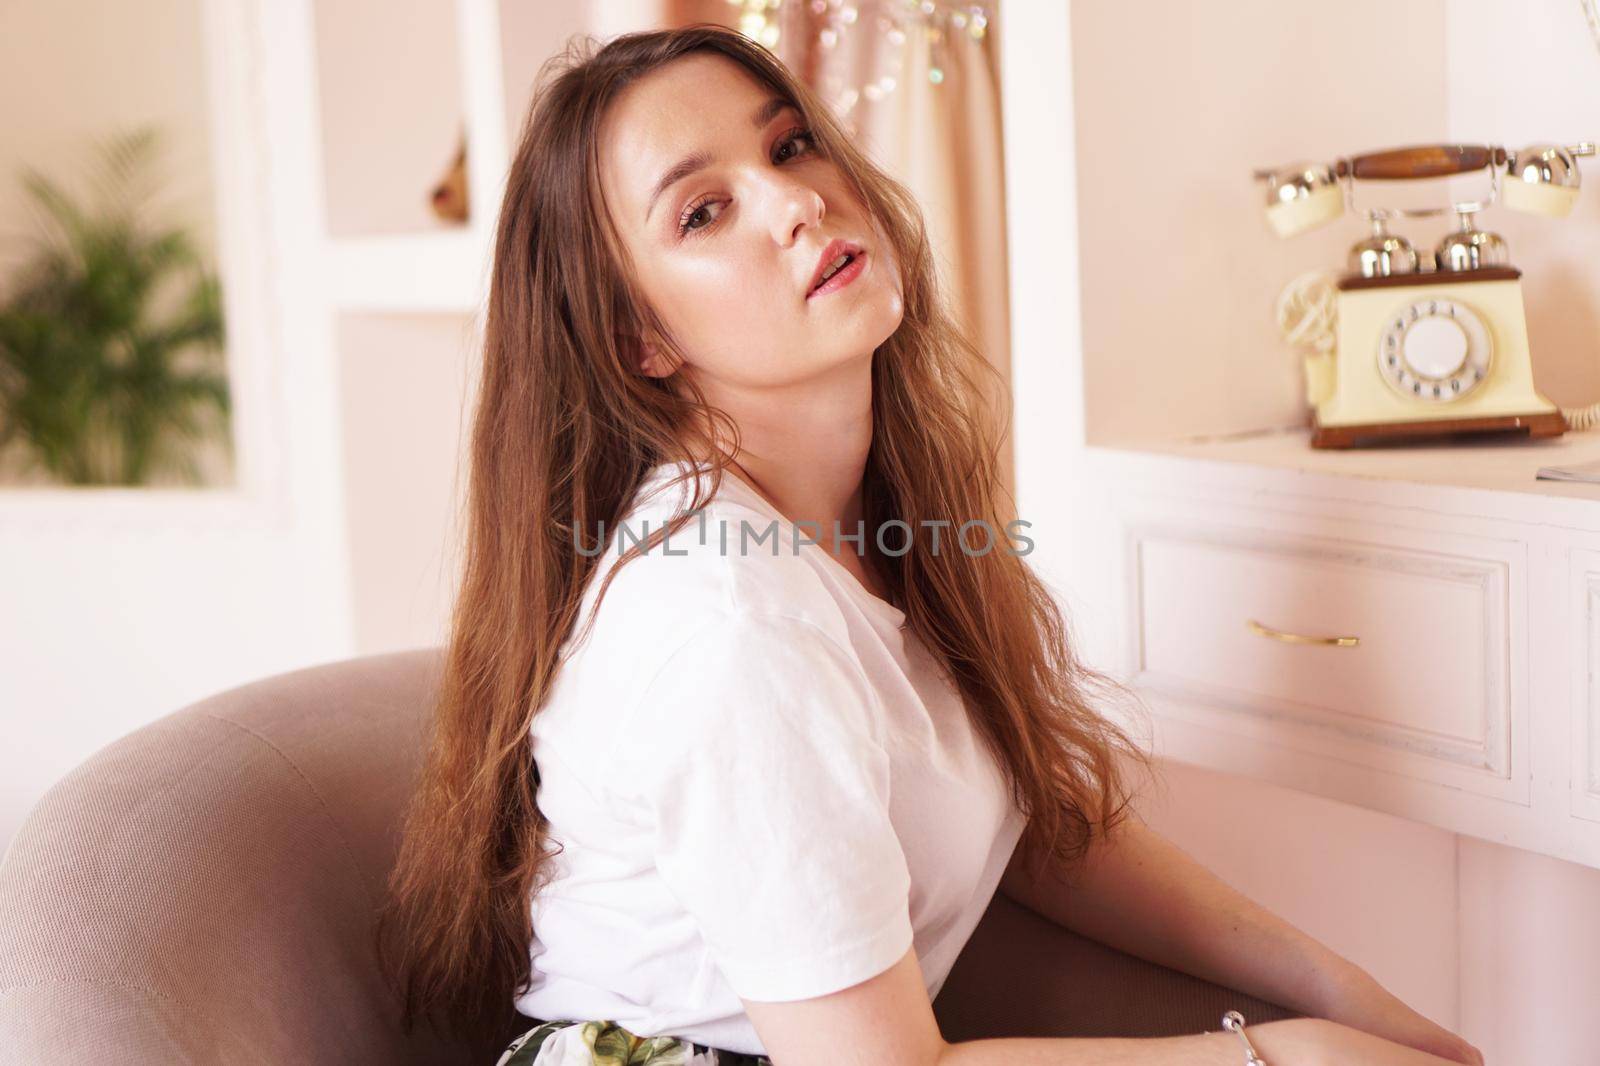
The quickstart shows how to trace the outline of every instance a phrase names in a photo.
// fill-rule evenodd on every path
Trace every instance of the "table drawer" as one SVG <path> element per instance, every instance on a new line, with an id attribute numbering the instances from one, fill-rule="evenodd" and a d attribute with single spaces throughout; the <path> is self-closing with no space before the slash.
<path id="1" fill-rule="evenodd" d="M 1509 778 L 1510 695 L 1508 681 L 1507 578 L 1505 562 L 1287 533 L 1201 526 L 1139 529 L 1132 538 L 1134 626 L 1138 679 L 1144 686 L 1254 720 L 1285 724 L 1318 750 L 1381 765 L 1387 755 L 1400 755 L 1499 779 Z"/>

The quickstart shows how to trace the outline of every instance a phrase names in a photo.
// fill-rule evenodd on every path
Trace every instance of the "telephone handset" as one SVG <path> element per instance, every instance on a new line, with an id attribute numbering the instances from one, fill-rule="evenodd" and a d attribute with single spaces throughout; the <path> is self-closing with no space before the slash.
<path id="1" fill-rule="evenodd" d="M 1327 223 L 1347 211 L 1364 215 L 1372 232 L 1350 248 L 1346 272 L 1332 282 L 1304 277 L 1286 293 L 1279 319 L 1289 337 L 1316 349 L 1305 358 L 1307 399 L 1314 410 L 1312 447 L 1339 448 L 1399 439 L 1507 432 L 1537 437 L 1558 436 L 1568 428 L 1560 409 L 1534 389 L 1518 268 L 1511 266 L 1505 240 L 1475 225 L 1475 216 L 1498 200 L 1516 210 L 1560 218 L 1570 212 L 1581 184 L 1576 158 L 1595 154 L 1594 143 L 1572 145 L 1537 144 L 1513 153 L 1499 146 L 1443 144 L 1386 149 L 1320 164 L 1304 163 L 1254 173 L 1266 185 L 1266 218 L 1279 236 L 1288 237 Z M 1488 175 L 1488 193 L 1481 199 L 1428 208 L 1357 207 L 1355 182 L 1442 178 L 1480 172 Z M 1390 229 L 1392 220 L 1443 214 L 1455 213 L 1457 228 L 1426 252 Z"/>

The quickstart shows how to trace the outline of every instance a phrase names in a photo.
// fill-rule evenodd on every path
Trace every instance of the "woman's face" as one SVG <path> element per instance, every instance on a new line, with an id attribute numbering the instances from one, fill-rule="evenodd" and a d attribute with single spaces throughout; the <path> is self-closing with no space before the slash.
<path id="1" fill-rule="evenodd" d="M 800 112 L 773 102 L 773 95 L 730 59 L 697 53 L 674 61 L 633 84 L 614 102 L 600 128 L 601 185 L 608 212 L 634 264 L 643 297 L 680 343 L 690 375 L 714 398 L 805 381 L 849 363 L 867 360 L 900 323 L 903 307 L 899 269 L 891 250 L 838 170 L 804 133 Z M 861 247 L 861 273 L 837 291 L 808 295 L 822 255 L 835 238 Z M 658 375 L 673 372 L 658 349 L 644 370 Z M 703 166 L 690 172 L 675 166 L 692 155 L 703 154 Z M 659 184 L 671 171 L 681 176 L 662 188 Z"/>

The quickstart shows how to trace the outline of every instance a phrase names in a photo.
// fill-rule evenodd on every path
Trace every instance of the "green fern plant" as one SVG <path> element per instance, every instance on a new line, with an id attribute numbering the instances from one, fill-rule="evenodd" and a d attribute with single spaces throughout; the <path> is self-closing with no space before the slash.
<path id="1" fill-rule="evenodd" d="M 194 454 L 207 438 L 216 434 L 231 460 L 230 399 L 225 366 L 225 333 L 219 279 L 202 265 L 189 235 L 183 229 L 145 221 L 144 210 L 160 139 L 155 128 L 147 126 L 109 138 L 99 146 L 96 205 L 86 210 L 58 184 L 32 168 L 24 168 L 23 185 L 48 222 L 35 254 L 22 265 L 0 308 L 0 452 L 21 452 L 23 463 L 70 485 L 142 485 L 169 473 L 192 485 L 202 479 Z M 156 305 L 172 285 L 170 310 L 157 316 Z"/>

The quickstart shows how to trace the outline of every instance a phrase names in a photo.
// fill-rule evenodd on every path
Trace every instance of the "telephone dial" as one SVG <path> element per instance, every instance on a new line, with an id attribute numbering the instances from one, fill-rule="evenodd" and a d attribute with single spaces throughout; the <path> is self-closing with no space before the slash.
<path id="1" fill-rule="evenodd" d="M 1306 397 L 1313 410 L 1312 447 L 1340 448 L 1401 439 L 1506 432 L 1536 437 L 1559 436 L 1569 427 L 1560 410 L 1534 388 L 1519 270 L 1510 264 L 1505 240 L 1477 226 L 1475 216 L 1499 200 L 1512 209 L 1554 217 L 1569 214 L 1581 184 L 1576 158 L 1596 154 L 1594 143 L 1574 145 L 1537 144 L 1513 153 L 1499 146 L 1442 144 L 1389 149 L 1318 164 L 1304 163 L 1254 172 L 1266 189 L 1265 217 L 1278 235 L 1285 238 L 1329 222 L 1347 211 L 1364 216 L 1372 232 L 1350 248 L 1345 272 L 1335 277 L 1306 275 L 1285 292 L 1278 316 L 1288 338 L 1314 349 L 1305 356 Z M 1428 208 L 1358 207 L 1355 182 L 1440 178 L 1484 173 L 1489 187 L 1481 199 Z M 1456 227 L 1431 250 L 1420 250 L 1390 227 L 1394 219 L 1439 215 L 1453 211 Z"/>

